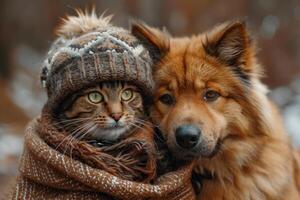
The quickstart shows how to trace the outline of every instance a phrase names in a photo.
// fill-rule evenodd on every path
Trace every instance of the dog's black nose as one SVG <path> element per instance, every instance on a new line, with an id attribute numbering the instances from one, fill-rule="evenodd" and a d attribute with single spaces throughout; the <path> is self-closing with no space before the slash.
<path id="1" fill-rule="evenodd" d="M 190 149 L 196 146 L 200 137 L 201 133 L 200 129 L 195 126 L 191 125 L 182 125 L 178 127 L 175 132 L 176 141 L 179 146 L 185 149 Z"/>

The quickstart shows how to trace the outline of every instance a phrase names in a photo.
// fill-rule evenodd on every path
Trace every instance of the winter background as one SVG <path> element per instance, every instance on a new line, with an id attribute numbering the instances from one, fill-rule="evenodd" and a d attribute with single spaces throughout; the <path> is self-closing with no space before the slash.
<path id="1" fill-rule="evenodd" d="M 192 35 L 202 32 L 225 20 L 246 19 L 258 43 L 259 50 L 258 55 L 261 63 L 266 67 L 266 76 L 263 81 L 268 85 L 271 90 L 269 96 L 280 108 L 287 130 L 295 144 L 300 147 L 300 0 L 259 0 L 255 1 L 247 0 L 183 0 L 87 0 L 83 1 L 77 0 L 1 0 L 0 6 L 0 138 L 0 195 L 4 192 L 9 182 L 16 176 L 18 159 L 23 147 L 23 136 L 24 128 L 28 121 L 39 114 L 46 97 L 39 83 L 39 74 L 41 65 L 47 49 L 55 36 L 53 31 L 60 22 L 60 17 L 70 14 L 74 14 L 74 8 L 83 8 L 94 4 L 100 13 L 106 10 L 107 14 L 114 14 L 113 23 L 128 28 L 128 18 L 139 18 L 151 25 L 159 27 L 165 26 L 174 36 Z"/>

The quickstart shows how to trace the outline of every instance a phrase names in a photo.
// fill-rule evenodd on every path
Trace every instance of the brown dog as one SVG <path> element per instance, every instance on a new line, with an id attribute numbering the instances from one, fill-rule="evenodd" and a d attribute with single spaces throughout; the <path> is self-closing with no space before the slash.
<path id="1" fill-rule="evenodd" d="M 281 119 L 276 109 L 266 96 L 266 89 L 260 81 L 262 70 L 255 60 L 255 49 L 244 24 L 240 22 L 228 23 L 223 24 L 206 33 L 189 38 L 171 38 L 166 34 L 158 30 L 147 26 L 141 23 L 135 22 L 132 26 L 132 32 L 148 45 L 154 57 L 159 60 L 154 69 L 156 88 L 152 117 L 162 130 L 169 147 L 177 159 L 199 159 L 195 171 L 204 177 L 202 181 L 203 187 L 198 199 L 211 200 L 300 200 L 299 185 L 298 156 L 292 146 L 282 125 Z"/>

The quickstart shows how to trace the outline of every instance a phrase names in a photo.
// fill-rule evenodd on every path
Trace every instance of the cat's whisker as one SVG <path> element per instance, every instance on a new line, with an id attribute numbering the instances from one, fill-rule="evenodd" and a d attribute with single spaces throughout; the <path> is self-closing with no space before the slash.
<path id="1" fill-rule="evenodd" d="M 73 124 L 80 122 L 84 122 L 85 121 L 90 120 L 90 118 L 78 118 L 80 119 L 65 120 L 61 120 L 52 124 L 57 125 L 58 125 L 62 127 L 65 127 L 66 125 Z"/>
<path id="2" fill-rule="evenodd" d="M 90 123 L 90 127 L 89 125 L 84 131 L 86 132 L 84 133 L 79 137 L 78 136 L 78 140 L 79 140 L 83 139 L 86 135 L 97 128 L 97 125 L 93 123 L 91 125 Z"/>
<path id="3" fill-rule="evenodd" d="M 59 122 L 64 122 L 73 121 L 80 120 L 89 119 L 89 117 L 80 117 L 76 118 L 64 119 L 58 118 L 54 118 L 56 122 L 61 123 Z"/>
<path id="4" fill-rule="evenodd" d="M 66 141 L 72 137 L 72 135 L 69 135 L 65 137 L 55 148 L 55 150 L 59 150 L 57 149 Z"/>
<path id="5" fill-rule="evenodd" d="M 65 129 L 73 126 L 79 123 L 85 123 L 82 121 L 83 122 L 79 121 L 78 122 L 68 123 L 69 124 L 60 125 L 59 128 L 61 128 Z"/>
<path id="6" fill-rule="evenodd" d="M 80 140 L 84 137 L 81 137 L 86 133 L 84 132 L 89 132 L 91 128 L 95 127 L 97 126 L 93 123 L 87 123 L 84 128 L 83 127 L 80 131 L 80 134 L 76 134 L 74 137 L 75 139 Z"/>
<path id="7" fill-rule="evenodd" d="M 92 125 L 84 134 L 82 134 L 78 139 L 78 140 L 82 140 L 84 137 L 97 128 L 97 125 L 93 124 Z"/>
<path id="8" fill-rule="evenodd" d="M 58 119 L 57 121 L 58 123 L 62 123 L 72 121 L 76 121 L 90 119 L 90 117 L 85 117 L 83 118 L 84 117 L 80 118 L 68 119 Z"/>
<path id="9" fill-rule="evenodd" d="M 131 125 L 135 127 L 144 131 L 147 131 L 147 129 L 142 126 L 139 125 L 134 123 L 130 122 L 130 126 Z"/>
<path id="10" fill-rule="evenodd" d="M 136 121 L 144 123 L 149 125 L 153 127 L 160 128 L 159 126 L 152 123 L 151 122 L 140 119 L 135 119 Z"/>
<path id="11" fill-rule="evenodd" d="M 76 128 L 73 130 L 71 130 L 69 135 L 68 135 L 56 146 L 55 150 L 57 150 L 60 146 L 61 145 L 62 145 L 64 141 L 65 143 L 65 140 L 67 140 L 71 138 L 72 136 L 73 138 L 73 134 L 75 133 L 73 133 L 75 129 L 77 129 L 76 130 L 80 128 L 80 126 Z"/>
<path id="12" fill-rule="evenodd" d="M 77 132 L 75 131 L 82 126 L 86 125 L 85 124 L 89 123 L 89 120 L 86 120 L 78 122 L 74 123 L 78 126 L 76 128 L 76 126 L 72 129 L 67 130 L 72 134 L 73 132 Z"/>
<path id="13" fill-rule="evenodd" d="M 83 124 L 87 122 L 89 120 L 83 120 L 85 121 L 80 121 L 69 123 L 64 125 L 60 125 L 59 127 L 66 130 L 67 132 L 72 133 L 77 127 L 78 129 L 78 124 Z"/>
<path id="14" fill-rule="evenodd" d="M 61 145 L 66 141 L 68 141 L 68 139 L 72 138 L 72 137 L 71 133 L 70 135 L 67 135 L 55 148 L 55 150 L 58 150 Z M 50 158 L 47 160 L 47 164 L 49 162 Z"/>
<path id="15" fill-rule="evenodd" d="M 93 124 L 91 124 L 91 127 L 90 125 L 87 131 L 84 131 L 86 132 L 82 134 L 81 132 L 81 134 L 78 138 L 74 137 L 78 140 L 76 141 L 75 142 L 75 143 L 80 141 L 81 140 L 88 134 L 96 128 L 97 128 L 97 125 Z M 73 149 L 71 145 L 70 149 L 71 147 L 70 152 L 70 156 L 72 159 L 72 151 Z"/>
<path id="16" fill-rule="evenodd" d="M 89 129 L 92 124 L 93 127 L 93 124 L 87 123 L 84 124 L 77 129 L 73 132 L 72 133 L 73 137 L 68 141 L 67 146 L 72 146 L 69 144 L 72 144 L 73 140 L 78 138 L 82 133 L 83 132 L 88 129 Z M 68 150 L 66 149 L 64 153 Z"/>
<path id="17" fill-rule="evenodd" d="M 65 141 L 68 145 L 70 142 L 74 137 L 75 136 L 77 135 L 79 131 L 85 127 L 85 123 L 84 125 L 78 127 L 71 131 L 70 130 L 70 134 L 66 137 L 65 137 L 61 143 L 55 148 L 58 149 L 60 145 L 62 145 Z M 66 152 L 65 150 L 64 154 Z M 66 146 L 68 146 L 67 144 Z"/>

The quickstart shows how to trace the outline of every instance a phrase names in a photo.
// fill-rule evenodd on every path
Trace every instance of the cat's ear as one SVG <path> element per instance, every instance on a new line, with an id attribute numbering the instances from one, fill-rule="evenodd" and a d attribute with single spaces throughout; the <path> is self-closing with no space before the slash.
<path id="1" fill-rule="evenodd" d="M 222 62 L 228 65 L 233 66 L 237 66 L 246 67 L 251 56 L 253 56 L 251 52 L 252 52 L 251 48 L 252 48 L 251 40 L 245 24 L 245 22 L 236 21 L 238 22 L 234 22 L 226 23 L 220 25 L 215 28 L 210 32 L 206 34 L 206 39 L 203 43 L 203 47 L 208 55 L 215 57 Z"/>
<path id="2" fill-rule="evenodd" d="M 150 55 L 154 60 L 156 62 L 158 61 L 169 51 L 170 45 L 169 33 L 165 30 L 162 31 L 156 28 L 151 27 L 140 21 L 133 20 L 132 22 L 131 20 L 131 33 L 138 38 L 149 51 Z"/>

